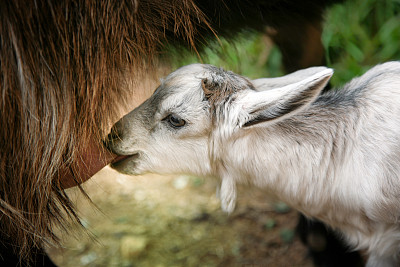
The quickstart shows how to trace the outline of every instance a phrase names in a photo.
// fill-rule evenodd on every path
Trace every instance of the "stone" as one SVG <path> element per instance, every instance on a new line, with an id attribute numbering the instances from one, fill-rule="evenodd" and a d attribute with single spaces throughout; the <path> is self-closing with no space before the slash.
<path id="1" fill-rule="evenodd" d="M 120 244 L 120 248 L 121 256 L 126 259 L 129 259 L 137 257 L 144 252 L 149 241 L 143 236 L 134 235 L 130 235 L 122 238 Z"/>

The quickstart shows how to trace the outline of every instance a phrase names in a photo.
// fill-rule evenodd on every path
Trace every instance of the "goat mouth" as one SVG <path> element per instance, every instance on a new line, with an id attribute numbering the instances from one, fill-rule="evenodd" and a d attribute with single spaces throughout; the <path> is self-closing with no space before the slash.
<path id="1" fill-rule="evenodd" d="M 136 154 L 128 155 L 120 155 L 115 158 L 111 163 L 111 167 L 116 167 L 127 161 L 133 160 L 138 158 L 139 157 L 139 153 L 134 153 Z"/>

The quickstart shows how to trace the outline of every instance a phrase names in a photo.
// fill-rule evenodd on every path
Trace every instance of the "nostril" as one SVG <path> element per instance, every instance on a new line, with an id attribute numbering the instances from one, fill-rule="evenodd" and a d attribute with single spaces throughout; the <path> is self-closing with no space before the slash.
<path id="1" fill-rule="evenodd" d="M 115 124 L 112 128 L 111 127 L 110 134 L 108 136 L 109 140 L 115 140 L 120 139 L 122 138 L 122 134 L 120 130 L 118 129 L 121 128 L 116 126 L 120 123 Z"/>
<path id="2" fill-rule="evenodd" d="M 107 137 L 107 140 L 112 141 L 119 139 L 120 139 L 120 135 L 119 134 L 115 132 L 111 132 Z"/>
<path id="3" fill-rule="evenodd" d="M 113 147 L 114 142 L 121 139 L 121 135 L 120 135 L 115 127 L 114 126 L 111 130 L 111 131 L 107 136 L 105 140 L 103 142 L 104 145 L 107 149 L 112 150 L 112 145 Z"/>

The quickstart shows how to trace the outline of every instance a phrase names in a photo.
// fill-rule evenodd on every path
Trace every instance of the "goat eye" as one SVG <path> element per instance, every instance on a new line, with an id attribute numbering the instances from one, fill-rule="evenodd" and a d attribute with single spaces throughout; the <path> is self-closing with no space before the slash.
<path id="1" fill-rule="evenodd" d="M 169 124 L 175 128 L 179 128 L 184 126 L 186 123 L 187 122 L 178 116 L 174 114 L 169 114 L 165 119 Z"/>

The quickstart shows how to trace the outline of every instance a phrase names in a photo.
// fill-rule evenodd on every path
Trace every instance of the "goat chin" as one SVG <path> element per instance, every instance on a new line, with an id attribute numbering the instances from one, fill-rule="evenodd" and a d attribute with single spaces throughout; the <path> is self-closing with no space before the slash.
<path id="1" fill-rule="evenodd" d="M 140 159 L 140 153 L 136 153 L 132 155 L 124 155 L 118 156 L 112 163 L 111 161 L 110 167 L 116 170 L 121 173 L 131 175 L 139 175 L 144 174 L 136 167 L 139 165 Z"/>

